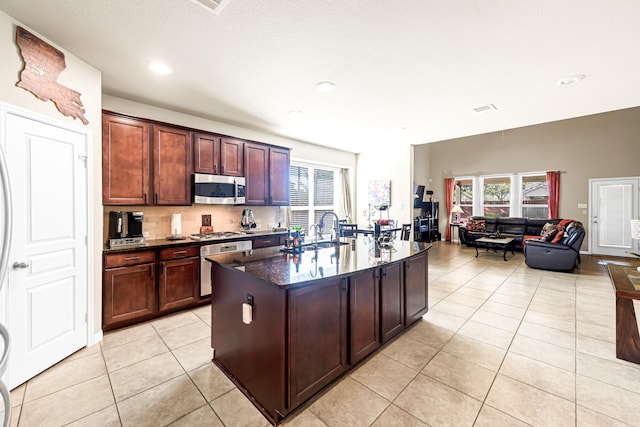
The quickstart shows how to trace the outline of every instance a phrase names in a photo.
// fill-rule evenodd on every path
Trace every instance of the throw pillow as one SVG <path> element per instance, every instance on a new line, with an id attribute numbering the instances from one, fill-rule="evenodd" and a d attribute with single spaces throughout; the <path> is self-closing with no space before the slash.
<path id="1" fill-rule="evenodd" d="M 474 220 L 470 223 L 471 227 L 470 231 L 481 232 L 486 232 L 486 225 L 485 220 Z"/>
<path id="2" fill-rule="evenodd" d="M 552 231 L 540 239 L 543 241 L 548 242 L 552 242 L 558 233 L 558 231 L 555 227 Z"/>
<path id="3" fill-rule="evenodd" d="M 564 236 L 564 225 L 559 224 L 557 228 L 557 233 L 551 242 L 554 243 L 559 243 L 562 239 Z"/>
<path id="4" fill-rule="evenodd" d="M 540 235 L 543 238 L 550 234 L 551 233 L 556 229 L 556 225 L 552 223 L 546 223 L 542 229 Z"/>

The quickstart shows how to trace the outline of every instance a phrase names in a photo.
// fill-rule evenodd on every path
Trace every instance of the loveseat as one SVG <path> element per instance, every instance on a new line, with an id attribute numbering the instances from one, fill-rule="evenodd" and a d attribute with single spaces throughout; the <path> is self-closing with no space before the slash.
<path id="1" fill-rule="evenodd" d="M 479 238 L 488 236 L 499 232 L 514 238 L 514 249 L 523 251 L 523 241 L 533 238 L 540 238 L 543 227 L 548 223 L 555 225 L 559 223 L 562 219 L 546 219 L 530 218 L 508 217 L 489 217 L 475 216 L 468 219 L 466 224 L 462 224 L 459 228 L 459 234 L 460 242 L 469 246 L 475 246 L 474 241 Z"/>
<path id="2" fill-rule="evenodd" d="M 580 248 L 585 236 L 585 231 L 581 222 L 569 220 L 565 220 L 558 223 L 559 231 L 556 231 L 556 238 L 551 241 L 545 241 L 546 239 L 529 239 L 525 241 L 524 248 L 525 262 L 529 267 L 533 268 L 557 271 L 572 271 L 575 267 L 580 265 Z"/>

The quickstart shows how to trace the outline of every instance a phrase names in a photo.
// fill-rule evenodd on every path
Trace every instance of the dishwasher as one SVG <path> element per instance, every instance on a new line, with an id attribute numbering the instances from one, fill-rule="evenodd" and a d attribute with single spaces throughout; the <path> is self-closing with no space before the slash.
<path id="1" fill-rule="evenodd" d="M 211 269 L 211 263 L 205 259 L 209 256 L 220 262 L 231 261 L 238 256 L 238 253 L 251 253 L 252 249 L 252 240 L 242 240 L 220 243 L 209 244 L 201 246 L 200 251 L 200 260 L 201 264 L 200 273 L 200 294 L 202 297 L 210 295 L 212 292 Z"/>

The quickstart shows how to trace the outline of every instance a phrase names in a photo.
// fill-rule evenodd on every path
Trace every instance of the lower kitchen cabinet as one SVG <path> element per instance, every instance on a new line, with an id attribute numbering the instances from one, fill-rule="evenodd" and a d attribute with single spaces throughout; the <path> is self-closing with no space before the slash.
<path id="1" fill-rule="evenodd" d="M 151 318 L 156 312 L 155 259 L 155 251 L 141 251 L 120 254 L 106 255 L 104 261 L 105 265 L 103 281 L 103 330 Z"/>
<path id="2" fill-rule="evenodd" d="M 212 276 L 216 283 L 216 294 L 212 301 L 211 345 L 214 350 L 214 361 L 272 422 L 280 420 L 373 353 L 384 343 L 403 331 L 426 311 L 427 277 L 427 251 L 409 258 L 340 276 L 313 280 L 300 287 L 288 288 L 271 284 L 251 274 L 216 263 L 212 263 Z M 251 305 L 252 315 L 247 324 L 242 320 L 243 301 Z M 409 308 L 412 320 L 405 323 L 405 306 Z"/>
<path id="3" fill-rule="evenodd" d="M 103 291 L 103 330 L 109 330 L 148 320 L 183 308 L 192 307 L 211 300 L 200 298 L 199 285 L 200 272 L 199 245 L 190 245 L 151 250 L 104 254 Z"/>
<path id="4" fill-rule="evenodd" d="M 355 364 L 376 349 L 380 344 L 379 309 L 379 279 L 380 269 L 373 269 L 354 274 L 350 277 L 349 296 L 350 330 L 350 363 Z"/>
<path id="5" fill-rule="evenodd" d="M 381 341 L 384 343 L 404 329 L 404 306 L 402 268 L 402 263 L 394 263 L 380 268 L 380 327 Z"/>
<path id="6" fill-rule="evenodd" d="M 417 255 L 405 261 L 404 260 L 405 276 L 405 324 L 408 325 L 421 318 L 428 311 L 428 291 L 425 285 L 428 281 L 427 252 Z"/>
<path id="7" fill-rule="evenodd" d="M 173 311 L 193 305 L 199 301 L 199 267 L 200 263 L 198 246 L 170 248 L 160 250 L 160 255 L 158 285 L 158 304 L 159 312 L 168 312 Z"/>
<path id="8" fill-rule="evenodd" d="M 299 405 L 344 372 L 347 368 L 347 278 L 343 279 L 330 279 L 318 284 L 291 291 L 289 295 L 289 364 L 290 368 L 289 403 L 291 408 Z"/>

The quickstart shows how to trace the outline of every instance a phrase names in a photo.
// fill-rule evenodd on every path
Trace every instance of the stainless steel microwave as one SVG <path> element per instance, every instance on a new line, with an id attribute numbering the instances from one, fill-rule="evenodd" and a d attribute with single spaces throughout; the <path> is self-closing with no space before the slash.
<path id="1" fill-rule="evenodd" d="M 240 177 L 194 173 L 194 183 L 193 192 L 195 204 L 229 204 L 236 205 L 245 203 L 245 177 Z"/>

